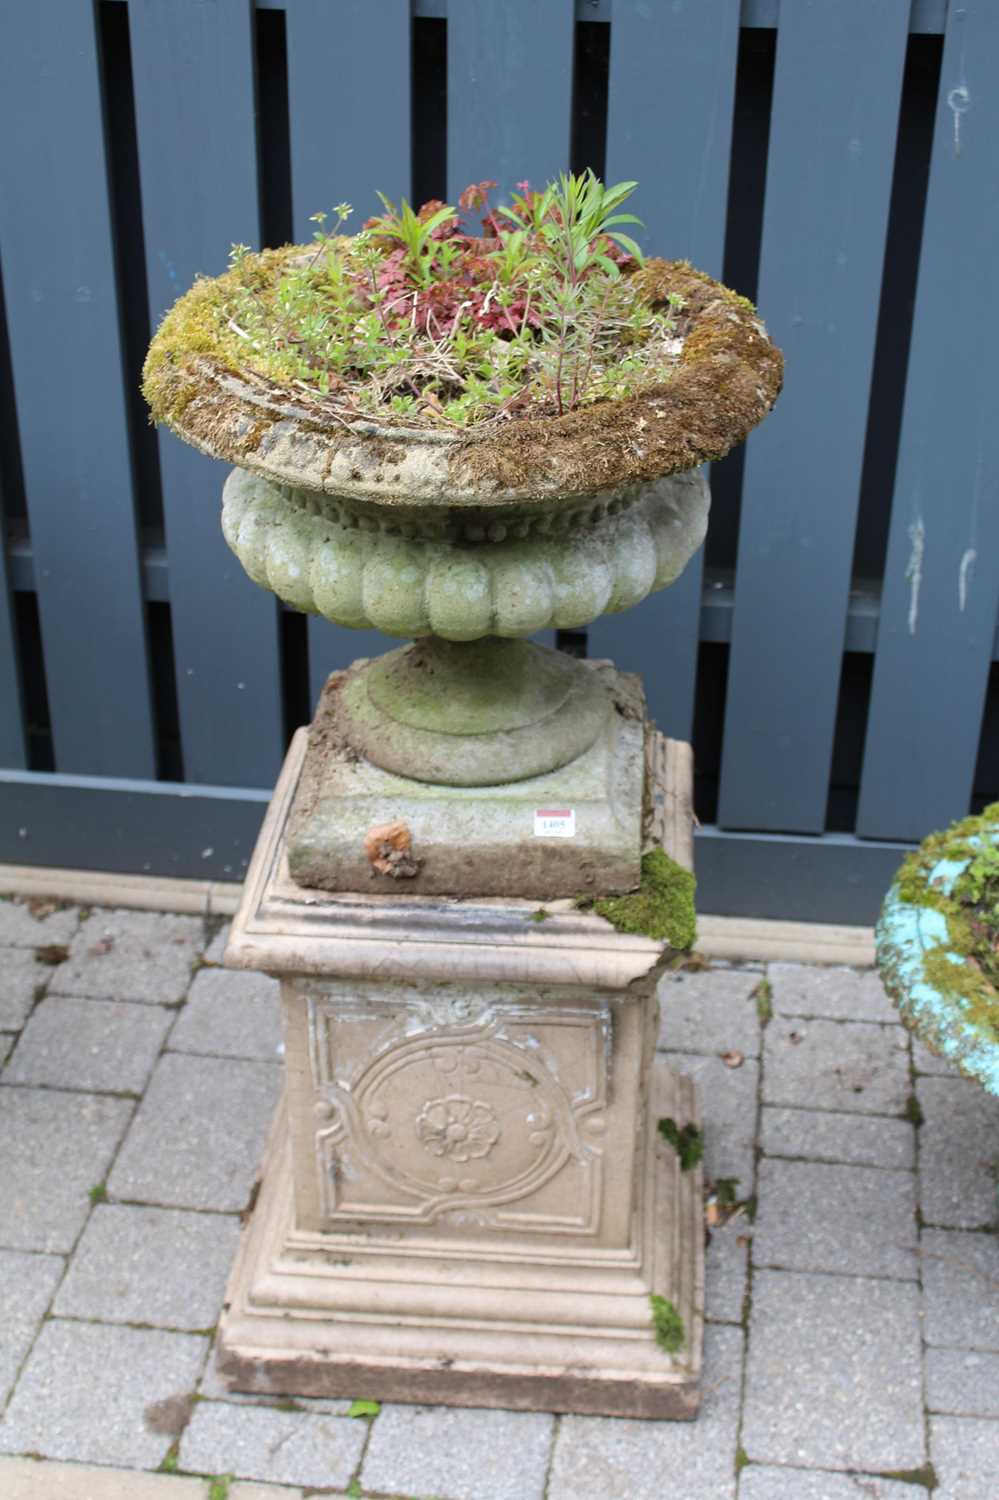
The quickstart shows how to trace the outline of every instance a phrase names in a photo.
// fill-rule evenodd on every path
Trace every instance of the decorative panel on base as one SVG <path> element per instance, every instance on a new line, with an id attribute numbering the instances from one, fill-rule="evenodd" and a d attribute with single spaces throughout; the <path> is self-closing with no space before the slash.
<path id="1" fill-rule="evenodd" d="M 225 962 L 280 974 L 285 1018 L 286 1088 L 264 1167 L 261 1190 L 232 1275 L 220 1336 L 220 1372 L 233 1389 L 296 1395 L 370 1395 L 376 1398 L 657 1417 L 695 1415 L 700 1377 L 703 1244 L 700 1170 L 681 1172 L 656 1123 L 698 1121 L 694 1088 L 654 1057 L 658 1020 L 656 983 L 670 952 L 663 942 L 622 932 L 562 901 L 539 923 L 534 903 L 506 898 L 448 901 L 429 896 L 333 895 L 296 886 L 287 875 L 286 823 L 305 748 L 300 734 L 291 749 L 255 854 Z M 650 762 L 661 838 L 672 857 L 689 866 L 689 750 L 661 740 Z M 670 1352 L 657 1337 L 654 1311 L 669 1303 L 679 1342 Z"/>

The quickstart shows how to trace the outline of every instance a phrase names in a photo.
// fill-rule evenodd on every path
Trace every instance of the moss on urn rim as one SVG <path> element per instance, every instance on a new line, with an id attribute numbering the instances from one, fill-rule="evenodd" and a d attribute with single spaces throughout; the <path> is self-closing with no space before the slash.
<path id="1" fill-rule="evenodd" d="M 575 498 L 647 483 L 722 457 L 768 414 L 781 388 L 783 361 L 750 302 L 683 261 L 649 260 L 632 276 L 640 297 L 657 306 L 674 293 L 685 299 L 679 327 L 684 339 L 676 371 L 667 382 L 626 398 L 594 402 L 556 417 L 520 418 L 458 430 L 399 428 L 363 420 L 349 423 L 294 386 L 269 379 L 242 368 L 225 326 L 224 309 L 234 273 L 198 281 L 167 313 L 151 345 L 143 371 L 143 390 L 155 419 L 204 452 L 283 483 L 382 502 L 446 499 L 451 504 Z M 275 277 L 303 247 L 289 246 L 256 257 L 261 273 Z"/>

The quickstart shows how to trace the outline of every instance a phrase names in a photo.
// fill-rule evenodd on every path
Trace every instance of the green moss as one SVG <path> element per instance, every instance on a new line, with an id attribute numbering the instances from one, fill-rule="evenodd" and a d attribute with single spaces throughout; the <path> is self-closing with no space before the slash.
<path id="1" fill-rule="evenodd" d="M 918 1128 L 924 1123 L 924 1113 L 915 1094 L 911 1093 L 902 1112 L 903 1117 Z"/>
<path id="2" fill-rule="evenodd" d="M 88 1191 L 88 1196 L 92 1204 L 97 1204 L 106 1202 L 108 1198 L 107 1189 L 105 1183 L 100 1183 L 91 1187 Z"/>
<path id="3" fill-rule="evenodd" d="M 931 1492 L 937 1489 L 939 1485 L 939 1480 L 932 1462 L 917 1469 L 888 1471 L 882 1471 L 878 1477 L 903 1483 L 922 1487 Z"/>
<path id="4" fill-rule="evenodd" d="M 680 1128 L 671 1116 L 658 1120 L 658 1131 L 676 1152 L 683 1172 L 690 1170 L 702 1160 L 704 1146 L 703 1133 L 696 1125 L 689 1123 Z"/>
<path id="5" fill-rule="evenodd" d="M 696 884 L 693 874 L 668 857 L 664 851 L 658 849 L 644 855 L 641 864 L 641 884 L 637 891 L 623 896 L 603 898 L 595 901 L 594 910 L 621 931 L 645 935 L 658 940 L 666 940 L 675 950 L 688 950 L 697 938 L 694 899 Z"/>
<path id="6" fill-rule="evenodd" d="M 737 1476 L 741 1473 L 743 1469 L 749 1465 L 751 1461 L 748 1454 L 744 1448 L 740 1445 L 737 1449 L 735 1461 L 735 1471 Z"/>
<path id="7" fill-rule="evenodd" d="M 228 1500 L 231 1486 L 234 1477 L 231 1473 L 214 1477 L 209 1484 L 208 1500 Z"/>
<path id="8" fill-rule="evenodd" d="M 751 998 L 755 1000 L 758 1017 L 762 1025 L 766 1025 L 773 1017 L 772 986 L 768 978 L 762 978 L 751 992 Z"/>
<path id="9" fill-rule="evenodd" d="M 541 923 L 548 919 L 551 915 L 545 907 L 541 907 L 530 914 L 528 920 L 537 923 Z"/>
<path id="10" fill-rule="evenodd" d="M 671 1354 L 675 1353 L 683 1346 L 685 1335 L 683 1320 L 672 1302 L 658 1294 L 651 1294 L 649 1298 L 656 1343 L 667 1352 Z"/>
<path id="11" fill-rule="evenodd" d="M 999 822 L 999 803 L 993 803 L 979 815 L 961 820 L 942 831 L 931 835 L 902 863 L 895 882 L 901 901 L 938 912 L 946 921 L 948 939 L 927 950 L 923 958 L 923 970 L 928 983 L 940 994 L 959 1002 L 962 1018 L 984 1036 L 999 1044 L 999 962 L 995 946 L 999 935 L 999 848 L 996 843 Z M 941 860 L 968 864 L 949 894 L 931 883 L 932 872 Z M 955 963 L 953 954 L 966 961 Z"/>

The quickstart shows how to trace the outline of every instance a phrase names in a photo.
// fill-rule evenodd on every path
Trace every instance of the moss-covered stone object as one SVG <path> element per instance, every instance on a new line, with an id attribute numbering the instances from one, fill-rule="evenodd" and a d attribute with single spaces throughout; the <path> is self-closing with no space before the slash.
<path id="1" fill-rule="evenodd" d="M 622 932 L 640 934 L 669 943 L 672 949 L 684 951 L 692 947 L 696 938 L 695 894 L 696 880 L 693 874 L 675 862 L 660 848 L 644 854 L 641 864 L 641 882 L 638 890 L 625 895 L 600 899 L 594 904 L 594 910 Z"/>
<path id="2" fill-rule="evenodd" d="M 595 402 L 558 416 L 486 422 L 456 430 L 402 428 L 367 420 L 347 421 L 296 383 L 265 377 L 252 369 L 245 341 L 233 331 L 230 309 L 240 276 L 278 279 L 306 246 L 261 252 L 219 278 L 198 280 L 166 315 L 150 347 L 143 374 L 143 390 L 154 417 L 197 448 L 277 482 L 341 496 L 377 497 L 381 503 L 446 500 L 451 505 L 502 505 L 556 496 L 565 502 L 644 484 L 724 456 L 768 414 L 782 386 L 783 361 L 750 302 L 686 263 L 649 259 L 633 279 L 637 295 L 653 306 L 665 305 L 671 295 L 684 299 L 677 330 L 684 343 L 671 378 L 634 396 Z"/>
<path id="3" fill-rule="evenodd" d="M 668 1299 L 656 1294 L 651 1294 L 649 1298 L 656 1341 L 665 1352 L 675 1354 L 682 1348 L 685 1338 L 685 1331 L 683 1321 L 674 1304 Z"/>
<path id="4" fill-rule="evenodd" d="M 932 1050 L 999 1097 L 999 803 L 930 837 L 904 861 L 885 900 L 876 930 L 877 960 L 887 990 L 898 1007 L 903 1021 Z"/>

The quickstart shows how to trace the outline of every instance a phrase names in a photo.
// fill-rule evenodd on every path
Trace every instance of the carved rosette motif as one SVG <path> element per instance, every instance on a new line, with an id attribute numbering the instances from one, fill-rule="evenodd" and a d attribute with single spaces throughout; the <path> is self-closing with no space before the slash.
<path id="1" fill-rule="evenodd" d="M 391 1020 L 376 1007 L 348 1012 L 312 1001 L 313 1070 L 317 1094 L 316 1157 L 323 1213 L 330 1224 L 342 1219 L 408 1220 L 427 1223 L 456 1212 L 471 1213 L 479 1222 L 503 1227 L 502 1205 L 518 1203 L 517 1221 L 546 1232 L 583 1231 L 597 1216 L 600 1178 L 599 1128 L 604 1101 L 609 1022 L 607 1008 L 486 1010 L 472 1020 L 419 1026 L 395 1010 Z M 573 1184 L 556 1182 L 567 1169 Z"/>

